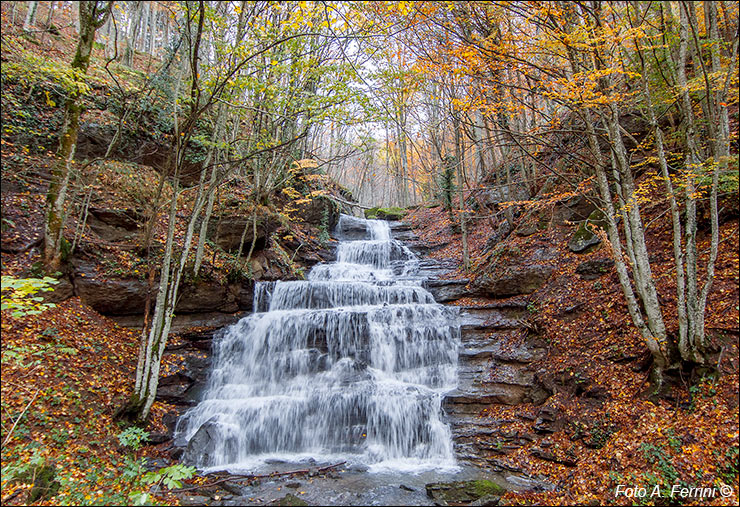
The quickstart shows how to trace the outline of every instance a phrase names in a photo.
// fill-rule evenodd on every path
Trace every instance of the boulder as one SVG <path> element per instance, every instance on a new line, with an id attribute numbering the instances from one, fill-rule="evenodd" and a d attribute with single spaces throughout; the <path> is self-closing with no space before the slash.
<path id="1" fill-rule="evenodd" d="M 614 260 L 606 258 L 602 258 L 600 259 L 594 259 L 585 261 L 578 265 L 575 271 L 583 280 L 592 280 L 600 277 L 607 273 L 614 265 Z"/>
<path id="2" fill-rule="evenodd" d="M 184 462 L 191 463 L 200 466 L 207 466 L 214 461 L 213 456 L 220 431 L 217 424 L 213 420 L 209 420 L 198 429 L 188 442 L 184 455 Z"/>
<path id="3" fill-rule="evenodd" d="M 606 220 L 602 211 L 594 210 L 588 217 L 588 219 L 580 225 L 569 241 L 568 246 L 570 250 L 576 253 L 589 253 L 594 251 L 601 241 L 598 235 L 594 232 L 593 228 L 598 227 L 602 229 L 606 228 Z"/>
<path id="4" fill-rule="evenodd" d="M 36 295 L 43 298 L 44 302 L 49 303 L 59 303 L 68 299 L 74 296 L 74 287 L 67 277 L 63 277 L 59 279 L 57 284 L 51 286 L 54 290 L 46 292 L 40 292 Z"/>
<path id="5" fill-rule="evenodd" d="M 76 292 L 83 302 L 90 306 L 100 313 L 108 315 L 120 315 L 143 314 L 148 288 L 147 282 L 139 279 L 108 279 L 97 273 L 93 264 L 73 260 L 74 274 L 73 279 Z"/>
<path id="6" fill-rule="evenodd" d="M 454 505 L 475 502 L 487 497 L 486 503 L 480 503 L 476 505 L 495 505 L 493 498 L 499 498 L 507 491 L 502 487 L 491 480 L 483 479 L 478 480 L 430 483 L 426 484 L 426 489 L 427 495 L 440 505 Z"/>
<path id="7" fill-rule="evenodd" d="M 554 270 L 553 266 L 542 264 L 534 264 L 532 265 L 523 265 L 515 266 L 501 272 L 495 272 L 484 276 L 478 279 L 475 284 L 476 288 L 491 297 L 506 297 L 524 294 L 530 294 L 543 286 Z"/>
<path id="8" fill-rule="evenodd" d="M 601 239 L 588 227 L 587 222 L 581 224 L 568 242 L 568 248 L 575 253 L 587 253 L 592 251 L 601 243 Z"/>
<path id="9" fill-rule="evenodd" d="M 484 247 L 484 251 L 488 251 L 495 247 L 499 242 L 505 239 L 511 234 L 512 228 L 508 220 L 503 220 L 499 225 L 493 233 L 488 239 Z"/>
<path id="10" fill-rule="evenodd" d="M 592 212 L 596 210 L 596 206 L 586 196 L 580 195 L 571 198 L 564 202 L 558 204 L 553 213 L 553 222 L 559 225 L 563 225 L 567 222 L 576 222 L 586 220 Z"/>

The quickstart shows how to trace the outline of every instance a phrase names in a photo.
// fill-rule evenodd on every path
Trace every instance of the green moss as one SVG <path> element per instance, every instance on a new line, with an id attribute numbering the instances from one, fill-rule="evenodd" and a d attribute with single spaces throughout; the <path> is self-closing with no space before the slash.
<path id="1" fill-rule="evenodd" d="M 375 207 L 365 210 L 365 218 L 370 219 L 400 220 L 405 216 L 406 212 L 405 208 L 395 207 L 388 207 L 384 208 L 380 207 Z"/>
<path id="2" fill-rule="evenodd" d="M 450 482 L 448 483 L 431 483 L 426 485 L 427 493 L 432 499 L 449 504 L 469 503 L 484 497 L 500 497 L 505 493 L 505 489 L 490 480 L 481 479 L 479 480 Z"/>
<path id="3" fill-rule="evenodd" d="M 381 208 L 377 207 L 374 207 L 368 209 L 364 211 L 365 217 L 367 219 L 376 219 L 377 217 L 378 210 Z"/>
<path id="4" fill-rule="evenodd" d="M 499 496 L 503 495 L 506 491 L 502 487 L 492 481 L 488 480 L 476 480 L 471 482 L 478 496 L 481 497 L 488 495 L 492 495 Z"/>

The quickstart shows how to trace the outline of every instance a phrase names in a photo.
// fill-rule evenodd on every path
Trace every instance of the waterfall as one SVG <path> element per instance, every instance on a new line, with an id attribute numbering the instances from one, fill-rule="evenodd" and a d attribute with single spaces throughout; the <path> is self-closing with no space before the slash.
<path id="1" fill-rule="evenodd" d="M 457 310 L 437 304 L 414 275 L 419 263 L 413 253 L 390 236 L 390 229 L 386 221 L 359 219 L 342 214 L 337 229 L 337 262 L 316 265 L 305 280 L 255 284 L 254 313 L 226 329 L 214 342 L 213 367 L 203 400 L 179 419 L 176 434 L 189 441 L 185 459 L 207 469 L 249 470 L 270 459 L 297 461 L 310 458 L 323 461 L 362 463 L 373 469 L 416 470 L 454 466 L 451 432 L 443 420 L 440 396 L 456 387 L 458 350 L 460 338 Z"/>

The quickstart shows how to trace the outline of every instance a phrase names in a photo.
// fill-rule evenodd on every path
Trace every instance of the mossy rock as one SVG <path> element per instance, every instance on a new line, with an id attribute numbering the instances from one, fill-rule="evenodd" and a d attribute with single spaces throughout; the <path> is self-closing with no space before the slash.
<path id="1" fill-rule="evenodd" d="M 383 208 L 379 207 L 376 207 L 365 210 L 365 217 L 368 219 L 396 220 L 400 220 L 406 215 L 406 210 L 402 208 L 398 207 L 391 207 Z"/>
<path id="2" fill-rule="evenodd" d="M 376 219 L 377 217 L 378 210 L 381 208 L 377 207 L 374 207 L 368 209 L 364 211 L 365 218 L 368 219 Z"/>
<path id="3" fill-rule="evenodd" d="M 598 235 L 594 233 L 593 229 L 590 225 L 598 228 L 605 229 L 607 225 L 606 217 L 603 212 L 599 210 L 595 210 L 589 215 L 588 219 L 579 226 L 574 234 L 569 241 L 568 246 L 570 250 L 576 253 L 590 253 L 596 250 L 600 244 L 601 240 Z"/>
<path id="4" fill-rule="evenodd" d="M 506 491 L 505 489 L 494 482 L 489 480 L 482 479 L 480 480 L 462 481 L 443 483 L 431 483 L 426 485 L 427 495 L 434 500 L 444 505 L 466 503 L 474 502 L 484 497 L 501 497 Z"/>

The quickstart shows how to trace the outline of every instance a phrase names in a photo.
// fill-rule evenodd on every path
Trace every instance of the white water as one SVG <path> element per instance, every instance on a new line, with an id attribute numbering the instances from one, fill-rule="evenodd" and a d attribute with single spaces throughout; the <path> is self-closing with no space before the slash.
<path id="1" fill-rule="evenodd" d="M 208 451 L 197 453 L 189 447 L 186 458 L 207 469 L 251 470 L 270 459 L 297 461 L 312 458 L 318 461 L 361 463 L 375 470 L 419 471 L 432 468 L 451 468 L 455 466 L 450 429 L 442 420 L 441 395 L 456 386 L 460 334 L 456 310 L 438 304 L 412 275 L 419 262 L 407 248 L 392 239 L 386 221 L 363 220 L 343 215 L 340 219 L 337 262 L 315 266 L 305 281 L 258 283 L 255 289 L 255 313 L 228 328 L 214 344 L 214 365 L 203 401 L 184 415 L 178 423 L 177 433 L 189 440 L 202 428 L 210 435 Z M 366 240 L 342 241 L 342 231 L 351 230 L 356 238 L 358 229 L 366 229 Z"/>

